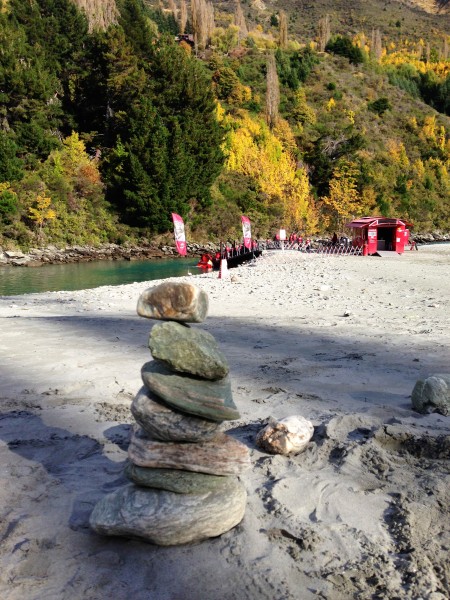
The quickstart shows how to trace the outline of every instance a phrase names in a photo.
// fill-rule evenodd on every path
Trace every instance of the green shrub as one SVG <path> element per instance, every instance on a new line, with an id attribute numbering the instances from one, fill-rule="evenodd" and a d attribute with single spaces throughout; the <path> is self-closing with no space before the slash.
<path id="1" fill-rule="evenodd" d="M 18 206 L 17 195 L 13 192 L 7 189 L 0 193 L 0 217 L 2 221 L 6 224 L 10 224 L 13 220 L 13 216 L 17 214 L 18 210 Z"/>
<path id="2" fill-rule="evenodd" d="M 392 107 L 388 99 L 384 97 L 381 97 L 374 101 L 369 103 L 368 105 L 368 109 L 372 112 L 376 113 L 380 116 L 382 116 L 386 111 L 391 109 Z"/>
<path id="3" fill-rule="evenodd" d="M 333 54 L 343 56 L 349 59 L 350 63 L 355 65 L 363 63 L 364 59 L 364 56 L 360 48 L 359 48 L 354 45 L 349 37 L 338 35 L 330 40 L 325 47 L 325 51 Z"/>

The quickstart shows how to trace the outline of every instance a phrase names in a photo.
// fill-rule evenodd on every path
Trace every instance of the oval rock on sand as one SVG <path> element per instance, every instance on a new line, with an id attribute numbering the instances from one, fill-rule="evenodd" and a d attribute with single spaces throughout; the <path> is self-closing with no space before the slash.
<path id="1" fill-rule="evenodd" d="M 199 323 L 204 321 L 207 315 L 208 309 L 208 297 L 206 292 L 191 284 L 179 282 L 164 282 L 159 285 L 143 291 L 138 299 L 137 310 L 138 315 L 148 318 L 163 320 L 170 320 L 182 322 L 194 322 Z"/>
<path id="2" fill-rule="evenodd" d="M 314 433 L 314 428 L 312 423 L 301 415 L 292 415 L 279 420 L 271 418 L 267 426 L 258 433 L 256 440 L 257 445 L 267 452 L 285 455 L 292 453 L 298 453 L 304 450 L 307 446 Z"/>
<path id="3" fill-rule="evenodd" d="M 166 546 L 195 542 L 221 535 L 238 524 L 244 516 L 246 501 L 246 492 L 244 486 L 236 478 L 232 478 L 219 490 L 199 495 L 187 494 L 178 494 L 162 490 L 144 489 L 131 485 L 122 488 L 106 496 L 97 503 L 90 517 L 90 525 L 98 534 L 115 536 L 136 537 L 155 544 Z"/>

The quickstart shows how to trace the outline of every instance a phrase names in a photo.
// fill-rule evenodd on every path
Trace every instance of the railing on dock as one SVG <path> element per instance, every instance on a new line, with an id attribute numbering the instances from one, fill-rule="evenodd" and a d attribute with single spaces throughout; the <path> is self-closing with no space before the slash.
<path id="1" fill-rule="evenodd" d="M 347 255 L 362 256 L 362 247 L 355 247 L 350 244 L 328 244 L 319 244 L 314 248 L 314 252 L 327 255 Z"/>
<path id="2" fill-rule="evenodd" d="M 307 253 L 312 253 L 324 255 L 347 255 L 362 256 L 362 247 L 355 247 L 350 243 L 341 243 L 333 244 L 330 242 L 304 242 L 300 244 L 297 242 L 287 242 L 282 243 L 278 241 L 273 241 L 266 243 L 265 247 L 268 249 L 291 250 Z"/>

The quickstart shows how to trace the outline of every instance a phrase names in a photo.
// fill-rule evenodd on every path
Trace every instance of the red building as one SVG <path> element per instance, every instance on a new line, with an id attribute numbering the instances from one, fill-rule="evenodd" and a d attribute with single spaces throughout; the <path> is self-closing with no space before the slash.
<path id="1" fill-rule="evenodd" d="M 372 255 L 390 252 L 395 253 L 402 254 L 409 239 L 409 228 L 413 225 L 399 219 L 379 217 L 374 216 L 372 217 L 362 217 L 349 222 L 345 226 L 352 229 L 352 245 L 355 247 L 361 247 L 364 255 Z"/>

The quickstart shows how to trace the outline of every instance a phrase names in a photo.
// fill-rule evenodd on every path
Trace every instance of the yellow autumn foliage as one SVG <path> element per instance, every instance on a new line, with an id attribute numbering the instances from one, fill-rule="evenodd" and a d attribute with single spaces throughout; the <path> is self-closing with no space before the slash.
<path id="1" fill-rule="evenodd" d="M 422 181 L 425 175 L 425 167 L 423 162 L 421 159 L 417 159 L 413 164 L 413 171 L 416 177 L 419 181 Z"/>
<path id="2" fill-rule="evenodd" d="M 348 119 L 351 125 L 354 125 L 355 123 L 355 111 L 351 110 L 344 109 L 344 113 Z"/>
<path id="3" fill-rule="evenodd" d="M 35 222 L 38 227 L 38 239 L 40 240 L 42 236 L 43 227 L 46 222 L 52 220 L 56 218 L 56 212 L 50 207 L 51 203 L 51 198 L 44 195 L 39 194 L 36 198 L 33 206 L 28 208 L 28 214 L 30 219 Z"/>
<path id="4" fill-rule="evenodd" d="M 327 112 L 331 112 L 331 110 L 333 110 L 336 104 L 336 100 L 335 102 L 334 98 L 330 98 L 328 102 L 327 103 L 326 108 Z"/>
<path id="5" fill-rule="evenodd" d="M 399 166 L 404 169 L 408 168 L 410 163 L 409 159 L 407 155 L 405 147 L 403 143 L 397 140 L 391 139 L 387 141 L 387 147 L 390 158 L 393 162 Z"/>
<path id="6" fill-rule="evenodd" d="M 266 207 L 277 206 L 282 208 L 282 219 L 285 226 L 292 230 L 307 226 L 309 211 L 309 181 L 304 169 L 298 167 L 292 152 L 294 139 L 287 123 L 282 121 L 272 132 L 262 119 L 252 118 L 245 110 L 236 115 L 227 115 L 224 120 L 229 130 L 224 150 L 227 157 L 225 166 L 228 171 L 244 175 L 253 180 L 261 198 Z"/>
<path id="7" fill-rule="evenodd" d="M 442 60 L 435 62 L 428 62 L 423 60 L 423 45 L 420 44 L 415 50 L 409 47 L 405 47 L 399 50 L 383 54 L 382 63 L 384 65 L 389 65 L 397 67 L 406 64 L 412 65 L 416 69 L 418 73 L 424 74 L 428 72 L 434 72 L 440 80 L 444 80 L 450 72 L 450 61 L 446 60 Z"/>
<path id="8" fill-rule="evenodd" d="M 421 132 L 421 136 L 426 140 L 436 141 L 437 127 L 436 119 L 435 115 L 425 117 Z"/>
<path id="9" fill-rule="evenodd" d="M 374 194 L 368 189 L 361 196 L 358 191 L 357 186 L 358 167 L 356 163 L 350 161 L 342 163 L 334 169 L 332 178 L 329 184 L 329 192 L 328 196 L 322 198 L 323 203 L 329 208 L 337 222 L 343 222 L 350 219 L 370 212 L 374 205 Z"/>

